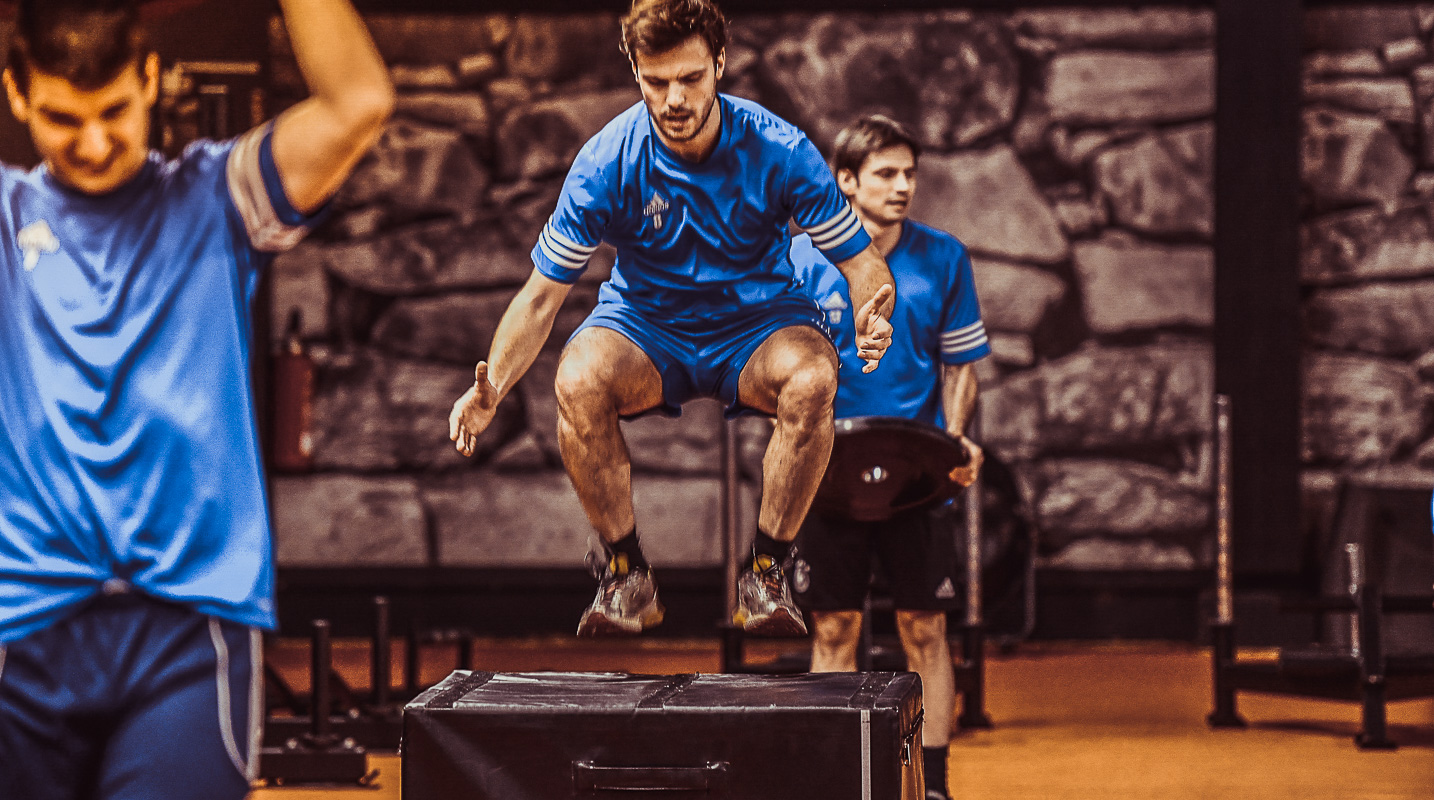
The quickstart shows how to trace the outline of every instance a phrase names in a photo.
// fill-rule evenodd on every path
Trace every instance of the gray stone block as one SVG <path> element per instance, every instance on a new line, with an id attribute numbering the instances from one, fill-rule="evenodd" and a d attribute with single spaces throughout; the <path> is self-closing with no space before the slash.
<path id="1" fill-rule="evenodd" d="M 973 272 L 984 324 L 988 330 L 1029 333 L 1042 321 L 1051 308 L 1060 303 L 1065 296 L 1067 287 L 1062 279 L 1048 271 L 1033 267 L 984 257 L 974 257 Z"/>
<path id="2" fill-rule="evenodd" d="M 507 40 L 505 58 L 508 74 L 528 79 L 557 83 L 575 78 L 586 72 L 598 72 L 616 77 L 629 76 L 627 60 L 618 51 L 619 31 L 615 14 L 569 14 L 565 15 L 519 15 Z"/>
<path id="3" fill-rule="evenodd" d="M 440 90 L 457 89 L 460 85 L 453 68 L 446 64 L 438 64 L 423 63 L 419 64 L 393 64 L 390 68 L 390 78 L 395 88 L 402 90 Z"/>
<path id="4" fill-rule="evenodd" d="M 531 179 L 565 175 L 581 147 L 616 116 L 640 101 L 640 93 L 633 88 L 625 87 L 608 91 L 566 95 L 556 98 L 540 100 L 510 112 L 499 128 L 497 139 L 497 167 L 499 175 L 506 180 Z"/>
<path id="5" fill-rule="evenodd" d="M 716 400 L 700 399 L 684 405 L 682 416 L 676 419 L 654 414 L 621 423 L 622 432 L 629 450 L 634 470 L 673 474 L 694 473 L 717 474 L 721 468 L 722 404 Z"/>
<path id="6" fill-rule="evenodd" d="M 1304 47 L 1308 50 L 1349 50 L 1381 47 L 1386 44 L 1417 36 L 1420 32 L 1416 10 L 1408 5 L 1389 4 L 1351 5 L 1312 7 L 1305 12 Z"/>
<path id="7" fill-rule="evenodd" d="M 473 384 L 473 366 L 446 366 L 389 358 L 372 351 L 357 351 L 318 364 L 314 405 L 314 461 L 320 469 L 359 471 L 452 469 L 466 467 L 471 463 L 456 451 L 448 436 L 448 419 L 454 402 Z M 485 458 L 521 430 L 523 413 L 517 399 L 505 398 L 491 426 L 479 438 L 476 459 Z"/>
<path id="8" fill-rule="evenodd" d="M 1301 168 L 1305 183 L 1317 203 L 1325 207 L 1363 203 L 1391 204 L 1404 189 L 1414 170 L 1413 162 L 1383 120 L 1326 109 L 1310 109 L 1303 112 L 1304 132 L 1301 153 Z"/>
<path id="9" fill-rule="evenodd" d="M 1063 122 L 1082 124 L 1100 124 L 1130 122 L 1170 122 L 1196 119 L 1212 115 L 1214 107 L 1214 53 L 1209 50 L 1195 50 L 1166 53 L 1139 53 L 1103 50 L 1091 50 L 1056 56 L 1049 64 L 1046 86 L 1046 98 L 1055 118 Z"/>
<path id="10" fill-rule="evenodd" d="M 1038 529 L 1051 535 L 1103 535 L 1121 537 L 1144 537 L 1160 533 L 1189 533 L 1206 529 L 1212 519 L 1213 503 L 1209 490 L 1193 488 L 1165 470 L 1139 462 L 1095 459 L 1061 459 L 1023 468 L 1024 476 L 1035 488 L 1036 499 L 1033 505 Z"/>
<path id="11" fill-rule="evenodd" d="M 1303 57 L 1302 71 L 1306 79 L 1317 76 L 1379 76 L 1384 74 L 1385 69 L 1378 53 L 1373 50 L 1332 51 L 1323 51 L 1308 53 Z"/>
<path id="12" fill-rule="evenodd" d="M 911 213 L 913 218 L 955 234 L 975 252 L 1000 258 L 1044 264 L 1058 263 L 1069 256 L 1069 246 L 1052 209 L 1010 147 L 999 145 L 985 151 L 923 156 L 921 164 L 921 188 L 914 197 Z"/>
<path id="13" fill-rule="evenodd" d="M 335 207 L 341 210 L 363 207 L 381 207 L 385 221 L 443 216 L 469 222 L 475 219 L 488 184 L 488 172 L 479 162 L 459 131 L 398 119 L 388 125 L 375 146 L 359 165 L 335 198 Z"/>
<path id="14" fill-rule="evenodd" d="M 493 123 L 484 95 L 474 92 L 418 92 L 399 94 L 395 111 L 397 115 L 454 129 L 467 136 L 482 140 L 491 136 Z"/>
<path id="15" fill-rule="evenodd" d="M 388 63 L 427 64 L 446 64 L 453 63 L 473 54 L 491 51 L 505 42 L 513 26 L 509 15 L 457 14 L 367 14 L 365 22 L 381 54 Z"/>
<path id="16" fill-rule="evenodd" d="M 1402 78 L 1375 78 L 1355 77 L 1357 78 L 1305 79 L 1302 97 L 1306 103 L 1323 103 L 1353 112 L 1372 114 L 1386 121 L 1410 124 L 1415 122 L 1414 98 L 1409 82 Z"/>
<path id="17" fill-rule="evenodd" d="M 1011 334 L 992 332 L 989 337 L 989 341 L 992 352 L 992 360 L 1007 366 L 1023 368 L 1032 366 L 1035 362 L 1035 354 L 1033 341 L 1029 336 L 1018 334 Z"/>
<path id="18" fill-rule="evenodd" d="M 912 127 L 925 146 L 939 148 L 969 144 L 1011 124 L 1019 97 L 1019 68 L 1009 38 L 995 21 L 970 15 L 894 14 L 879 16 L 825 15 L 797 20 L 765 50 L 763 63 L 771 90 L 780 94 L 774 105 L 794 108 L 794 121 L 821 146 L 829 146 L 839 130 L 864 113 L 884 113 Z"/>
<path id="19" fill-rule="evenodd" d="M 1130 144 L 1111 147 L 1094 159 L 1094 183 L 1110 204 L 1114 219 L 1134 230 L 1161 236 L 1195 235 L 1208 239 L 1213 235 L 1214 220 L 1213 173 L 1213 124 L 1202 124 L 1144 137 Z"/>
<path id="20" fill-rule="evenodd" d="M 1059 49 L 1102 47 L 1159 50 L 1213 45 L 1215 20 L 1212 12 L 1207 9 L 1158 8 L 1090 9 L 1068 8 L 1045 10 L 1018 10 L 1010 16 L 1010 23 L 1020 35 L 1049 40 Z"/>
<path id="21" fill-rule="evenodd" d="M 1029 460 L 1043 452 L 1098 449 L 1116 447 L 1172 445 L 1193 437 L 1204 437 L 1210 429 L 1213 388 L 1213 353 L 1208 343 L 1174 342 L 1142 347 L 1107 348 L 1091 345 L 1063 358 L 1011 375 L 982 393 L 983 438 L 1007 458 Z"/>
<path id="22" fill-rule="evenodd" d="M 1385 63 L 1390 70 L 1401 72 L 1428 60 L 1429 51 L 1427 46 L 1422 39 L 1413 36 L 1384 44 L 1380 51 Z"/>
<path id="23" fill-rule="evenodd" d="M 1339 350 L 1354 351 L 1400 358 L 1411 358 L 1434 349 L 1434 281 L 1384 283 L 1325 290 L 1314 293 L 1304 304 L 1306 340 L 1318 347 Z"/>
<path id="24" fill-rule="evenodd" d="M 351 285 L 377 294 L 392 295 L 422 294 L 436 290 L 481 289 L 516 285 L 527 279 L 534 268 L 529 254 L 532 243 L 523 246 L 512 242 L 500 227 L 486 221 L 466 225 L 452 220 L 404 226 L 374 238 L 327 244 L 302 245 L 311 256 L 320 260 L 326 271 Z"/>
<path id="25" fill-rule="evenodd" d="M 1123 541 L 1098 537 L 1075 541 L 1042 562 L 1042 566 L 1063 569 L 1092 570 L 1129 570 L 1194 569 L 1199 565 L 1189 549 L 1178 544 L 1164 543 L 1154 540 Z"/>
<path id="26" fill-rule="evenodd" d="M 467 366 L 487 358 L 490 350 L 492 333 L 513 295 L 512 291 L 495 291 L 484 293 L 454 293 L 434 297 L 402 298 L 391 304 L 374 325 L 371 342 L 375 346 L 395 355 L 443 361 Z"/>
<path id="27" fill-rule="evenodd" d="M 1177 325 L 1212 327 L 1214 323 L 1214 257 L 1211 248 L 1204 246 L 1169 246 L 1149 244 L 1116 234 L 1108 234 L 1097 240 L 1077 243 L 1074 248 L 1074 261 L 1081 288 L 1087 324 L 1094 333 L 1107 334 Z"/>
<path id="28" fill-rule="evenodd" d="M 425 483 L 422 492 L 433 518 L 439 542 L 439 561 L 446 566 L 513 567 L 578 567 L 595 537 L 567 477 L 560 472 L 509 474 L 484 471 L 433 479 Z M 638 476 L 634 479 L 634 509 L 645 553 L 656 568 L 714 566 L 722 564 L 720 525 L 720 482 L 712 478 L 681 478 Z M 755 519 L 751 494 L 744 494 L 745 519 Z"/>
<path id="29" fill-rule="evenodd" d="M 272 501 L 277 564 L 288 567 L 422 566 L 428 565 L 425 514 L 414 479 L 403 477 L 371 477 L 348 475 L 318 475 L 299 477 L 275 477 L 272 483 Z"/>
<path id="30" fill-rule="evenodd" d="M 1417 148 L 1417 154 L 1420 165 L 1426 167 L 1434 166 L 1434 65 L 1426 65 L 1414 69 L 1411 74 L 1411 81 L 1419 133 L 1419 140 Z"/>
<path id="31" fill-rule="evenodd" d="M 1404 203 L 1391 210 L 1368 208 L 1322 216 L 1306 221 L 1302 228 L 1300 252 L 1302 281 L 1313 284 L 1331 284 L 1367 280 L 1418 277 L 1434 275 L 1434 225 L 1425 202 Z"/>
<path id="32" fill-rule="evenodd" d="M 1427 390 L 1421 386 L 1415 368 L 1409 364 L 1379 358 L 1316 351 L 1305 354 L 1302 413 L 1302 456 L 1305 463 L 1357 465 L 1389 463 L 1419 441 L 1425 425 Z"/>

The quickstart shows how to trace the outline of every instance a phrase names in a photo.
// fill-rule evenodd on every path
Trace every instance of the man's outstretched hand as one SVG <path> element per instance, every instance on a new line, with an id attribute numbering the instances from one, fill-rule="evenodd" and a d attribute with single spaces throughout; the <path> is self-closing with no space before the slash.
<path id="1" fill-rule="evenodd" d="M 475 383 L 455 402 L 449 419 L 450 439 L 455 442 L 455 448 L 465 456 L 471 456 L 475 450 L 478 437 L 492 421 L 500 398 L 497 389 L 490 383 L 488 375 L 489 367 L 487 362 L 479 362 L 475 369 Z"/>
<path id="2" fill-rule="evenodd" d="M 880 312 L 894 294 L 894 286 L 885 283 L 859 310 L 854 321 L 856 332 L 856 343 L 859 357 L 867 362 L 862 372 L 869 373 L 876 369 L 880 360 L 886 349 L 890 346 L 893 326 Z"/>

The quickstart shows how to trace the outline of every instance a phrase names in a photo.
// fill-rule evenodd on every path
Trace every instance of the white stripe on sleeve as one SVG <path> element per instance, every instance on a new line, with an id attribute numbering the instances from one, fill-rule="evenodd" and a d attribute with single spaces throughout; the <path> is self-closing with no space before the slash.
<path id="1" fill-rule="evenodd" d="M 844 204 L 843 210 L 831 219 L 821 224 L 807 229 L 815 246 L 824 251 L 829 251 L 837 248 L 849 241 L 861 228 L 860 220 L 849 204 Z"/>
<path id="2" fill-rule="evenodd" d="M 226 166 L 226 175 L 230 195 L 244 223 L 251 243 L 255 249 L 264 252 L 281 252 L 295 246 L 308 232 L 306 227 L 288 225 L 280 220 L 264 182 L 260 161 L 261 143 L 273 126 L 267 125 L 250 131 L 239 138 L 231 151 Z"/>
<path id="3" fill-rule="evenodd" d="M 579 244 L 555 231 L 551 220 L 544 228 L 539 240 L 539 245 L 544 255 L 556 264 L 572 269 L 582 269 L 599 245 L 586 246 Z"/>
<path id="4" fill-rule="evenodd" d="M 943 353 L 950 355 L 972 350 L 980 347 L 988 342 L 988 338 L 982 322 L 978 321 L 957 330 L 945 332 L 941 336 L 941 349 Z"/>

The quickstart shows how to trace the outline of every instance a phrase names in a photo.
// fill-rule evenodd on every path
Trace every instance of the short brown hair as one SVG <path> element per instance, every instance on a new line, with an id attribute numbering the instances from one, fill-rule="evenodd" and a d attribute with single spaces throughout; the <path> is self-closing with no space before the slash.
<path id="1" fill-rule="evenodd" d="M 31 72 L 37 71 L 64 79 L 80 90 L 95 90 L 109 84 L 132 65 L 138 67 L 153 51 L 140 21 L 135 2 L 128 0 L 22 0 L 7 57 L 7 66 L 21 92 L 28 94 Z"/>
<path id="2" fill-rule="evenodd" d="M 919 159 L 921 148 L 918 141 L 904 125 L 884 115 L 874 114 L 859 119 L 841 131 L 835 139 L 833 159 L 833 172 L 838 173 L 844 169 L 857 175 L 867 158 L 877 152 L 893 146 L 903 145 L 909 148 L 914 159 Z"/>
<path id="3" fill-rule="evenodd" d="M 698 36 L 708 44 L 714 62 L 723 51 L 727 40 L 727 23 L 720 10 L 711 0 L 633 0 L 630 10 L 621 20 L 621 50 L 635 64 L 636 55 L 664 52 L 678 46 L 692 36 Z"/>

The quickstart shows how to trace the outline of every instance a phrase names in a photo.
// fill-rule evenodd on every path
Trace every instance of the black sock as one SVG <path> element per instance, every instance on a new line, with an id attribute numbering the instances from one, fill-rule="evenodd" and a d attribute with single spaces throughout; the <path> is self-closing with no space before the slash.
<path id="1" fill-rule="evenodd" d="M 923 758 L 925 774 L 925 785 L 928 790 L 936 789 L 947 795 L 947 764 L 949 753 L 949 745 L 939 747 L 923 747 Z"/>
<path id="2" fill-rule="evenodd" d="M 645 569 L 650 567 L 643 554 L 635 528 L 617 541 L 605 544 L 609 552 L 614 556 L 625 556 L 628 569 Z"/>
<path id="3" fill-rule="evenodd" d="M 789 557 L 792 546 L 792 542 L 782 542 L 774 539 L 759 529 L 753 541 L 753 559 L 747 563 L 748 569 L 759 556 L 768 556 L 779 565 Z"/>

